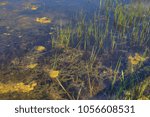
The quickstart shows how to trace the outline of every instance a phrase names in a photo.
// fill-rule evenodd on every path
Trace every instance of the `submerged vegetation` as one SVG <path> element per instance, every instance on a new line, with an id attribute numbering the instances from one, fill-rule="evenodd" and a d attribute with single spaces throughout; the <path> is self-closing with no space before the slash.
<path id="1" fill-rule="evenodd" d="M 58 77 L 59 73 L 59 71 L 57 70 L 50 70 L 49 73 L 50 78 L 54 79 Z"/>
<path id="2" fill-rule="evenodd" d="M 43 46 L 38 46 L 34 49 L 37 51 L 41 52 L 47 49 Z"/>
<path id="3" fill-rule="evenodd" d="M 20 48 L 26 47 L 24 48 L 25 53 L 10 59 L 6 64 L 0 64 L 0 99 L 78 99 L 150 99 L 150 27 L 150 8 L 145 6 L 140 1 L 136 6 L 134 2 L 130 1 L 130 4 L 122 3 L 121 0 L 99 0 L 99 7 L 89 16 L 83 11 L 72 17 L 71 21 L 64 25 L 63 26 L 61 21 L 60 24 L 53 24 L 52 20 L 49 17 L 51 16 L 43 17 L 38 16 L 35 20 L 36 15 L 33 18 L 33 24 L 39 23 L 39 32 L 34 28 L 36 35 L 38 32 L 39 40 L 38 37 L 33 41 L 27 40 L 31 43 L 21 43 Z M 38 12 L 39 6 L 35 4 L 31 4 L 29 8 L 32 12 Z M 19 41 L 25 42 L 21 40 L 22 36 L 20 36 Z M 5 5 L 1 1 L 0 6 Z M 42 32 L 45 35 L 42 37 Z"/>
<path id="4" fill-rule="evenodd" d="M 8 83 L 6 84 L 0 83 L 0 94 L 8 93 L 15 92 L 27 93 L 35 89 L 33 88 L 38 84 L 35 82 L 33 82 L 28 85 L 26 85 L 22 82 L 18 83 Z"/>
<path id="5" fill-rule="evenodd" d="M 41 17 L 43 18 L 36 18 L 36 22 L 38 22 L 42 24 L 46 24 L 51 23 L 51 19 L 50 19 L 46 17 Z"/>

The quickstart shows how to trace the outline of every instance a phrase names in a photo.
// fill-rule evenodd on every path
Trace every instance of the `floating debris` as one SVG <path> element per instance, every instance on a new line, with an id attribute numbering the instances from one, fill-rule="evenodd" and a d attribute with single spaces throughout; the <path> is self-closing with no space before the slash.
<path id="1" fill-rule="evenodd" d="M 29 83 L 31 84 L 26 85 L 22 82 L 18 83 L 7 83 L 9 84 L 0 83 L 0 94 L 9 93 L 16 92 L 23 93 L 27 93 L 33 90 L 34 90 L 35 86 L 37 86 L 37 83 L 35 82 Z"/>
<path id="2" fill-rule="evenodd" d="M 50 70 L 49 72 L 49 76 L 53 79 L 57 78 L 59 75 L 60 71 L 56 70 Z"/>
<path id="3" fill-rule="evenodd" d="M 41 52 L 46 50 L 47 49 L 43 46 L 38 46 L 34 49 L 37 51 Z"/>
<path id="4" fill-rule="evenodd" d="M 51 19 L 46 17 L 41 17 L 43 18 L 36 18 L 36 22 L 38 22 L 42 24 L 46 24 L 51 23 Z"/>

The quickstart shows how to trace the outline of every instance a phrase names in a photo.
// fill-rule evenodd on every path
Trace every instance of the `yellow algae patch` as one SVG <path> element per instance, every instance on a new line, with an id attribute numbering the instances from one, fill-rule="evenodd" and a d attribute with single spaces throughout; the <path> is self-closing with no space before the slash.
<path id="1" fill-rule="evenodd" d="M 135 53 L 135 57 L 134 57 L 137 61 L 141 61 L 142 57 L 137 53 Z"/>
<path id="2" fill-rule="evenodd" d="M 137 60 L 133 58 L 133 59 L 130 60 L 131 64 L 136 65 L 141 61 L 137 61 Z"/>
<path id="3" fill-rule="evenodd" d="M 137 65 L 140 61 L 136 60 L 135 57 L 132 57 L 131 54 L 128 58 L 129 62 L 133 65 Z"/>
<path id="4" fill-rule="evenodd" d="M 51 23 L 51 19 L 46 17 L 41 17 L 43 18 L 36 18 L 36 22 L 43 24 L 46 24 Z"/>
<path id="5" fill-rule="evenodd" d="M 142 56 L 137 53 L 135 53 L 135 59 L 139 61 L 143 61 L 142 62 L 146 60 L 148 57 L 144 57 Z"/>
<path id="6" fill-rule="evenodd" d="M 7 83 L 9 84 L 0 83 L 0 94 L 9 93 L 16 92 L 23 93 L 27 93 L 33 90 L 34 90 L 34 89 L 37 85 L 37 83 L 35 82 L 29 83 L 31 84 L 26 85 L 22 82 L 18 83 Z"/>
<path id="7" fill-rule="evenodd" d="M 30 64 L 25 67 L 28 69 L 33 69 L 39 64 L 35 63 L 34 64 Z"/>
<path id="8" fill-rule="evenodd" d="M 60 71 L 56 70 L 50 70 L 49 72 L 49 76 L 53 79 L 57 78 L 59 75 Z"/>
<path id="9" fill-rule="evenodd" d="M 37 51 L 41 52 L 47 49 L 43 46 L 38 46 L 34 49 Z"/>
<path id="10" fill-rule="evenodd" d="M 8 4 L 8 2 L 0 2 L 0 6 L 4 6 Z"/>
<path id="11" fill-rule="evenodd" d="M 31 10 L 37 10 L 38 8 L 38 6 L 32 5 L 31 8 Z"/>
<path id="12" fill-rule="evenodd" d="M 129 62 L 134 65 L 136 65 L 140 63 L 140 62 L 144 62 L 148 57 L 144 57 L 140 55 L 137 53 L 135 53 L 135 56 L 131 56 L 131 54 L 128 58 Z"/>

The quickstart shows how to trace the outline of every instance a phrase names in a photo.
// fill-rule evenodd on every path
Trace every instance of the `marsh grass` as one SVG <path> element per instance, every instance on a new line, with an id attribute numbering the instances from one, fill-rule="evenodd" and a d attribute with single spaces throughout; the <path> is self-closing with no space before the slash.
<path id="1" fill-rule="evenodd" d="M 57 32 L 56 40 L 55 40 L 57 44 L 55 45 L 61 45 L 64 47 L 76 47 L 85 50 L 92 50 L 92 46 L 96 46 L 102 50 L 109 49 L 110 51 L 110 45 L 112 48 L 112 50 L 116 48 L 117 49 L 121 49 L 116 46 L 120 43 L 126 42 L 123 47 L 129 46 L 126 44 L 130 44 L 130 48 L 137 46 L 140 47 L 145 46 L 149 46 L 145 44 L 150 42 L 149 41 L 149 36 L 148 38 L 149 33 L 148 29 L 149 26 L 148 19 L 144 17 L 149 17 L 147 16 L 141 16 L 142 13 L 139 12 L 148 12 L 148 10 L 144 8 L 141 3 L 138 7 L 137 5 L 138 8 L 132 8 L 132 5 L 124 5 L 116 4 L 116 7 L 110 7 L 106 6 L 109 4 L 110 5 L 111 4 L 107 1 L 105 4 L 105 11 L 103 11 L 103 14 L 105 14 L 105 20 L 101 18 L 99 13 L 102 13 L 102 11 L 98 11 L 97 13 L 94 13 L 93 18 L 89 19 L 85 18 L 87 17 L 83 12 L 79 13 L 75 22 L 71 23 L 65 27 L 59 29 Z M 100 7 L 102 3 L 100 0 Z M 112 25 L 115 24 L 115 26 Z M 135 9 L 137 10 L 132 10 Z"/>

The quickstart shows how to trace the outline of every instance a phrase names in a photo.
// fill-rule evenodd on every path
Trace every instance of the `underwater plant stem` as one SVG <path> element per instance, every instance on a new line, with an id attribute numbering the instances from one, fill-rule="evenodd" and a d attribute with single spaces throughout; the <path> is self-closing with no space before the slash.
<path id="1" fill-rule="evenodd" d="M 114 77 L 112 83 L 112 90 L 116 81 L 117 76 L 121 65 L 121 57 L 120 57 L 117 63 L 114 73 Z"/>
<path id="2" fill-rule="evenodd" d="M 64 87 L 61 82 L 60 82 L 58 78 L 56 78 L 56 79 L 58 83 L 68 96 L 71 100 L 72 98 L 72 97 Z"/>
<path id="3" fill-rule="evenodd" d="M 79 100 L 81 93 L 82 88 L 80 88 L 78 92 L 77 99 L 78 100 Z"/>
<path id="4" fill-rule="evenodd" d="M 93 90 L 92 92 L 91 80 L 88 74 L 88 81 L 90 92 L 90 96 L 92 96 L 92 94 Z"/>
<path id="5" fill-rule="evenodd" d="M 88 67 L 87 65 L 87 70 L 88 74 L 87 72 L 88 79 L 89 91 L 91 97 L 93 93 L 93 89 L 91 84 L 91 80 Z"/>

